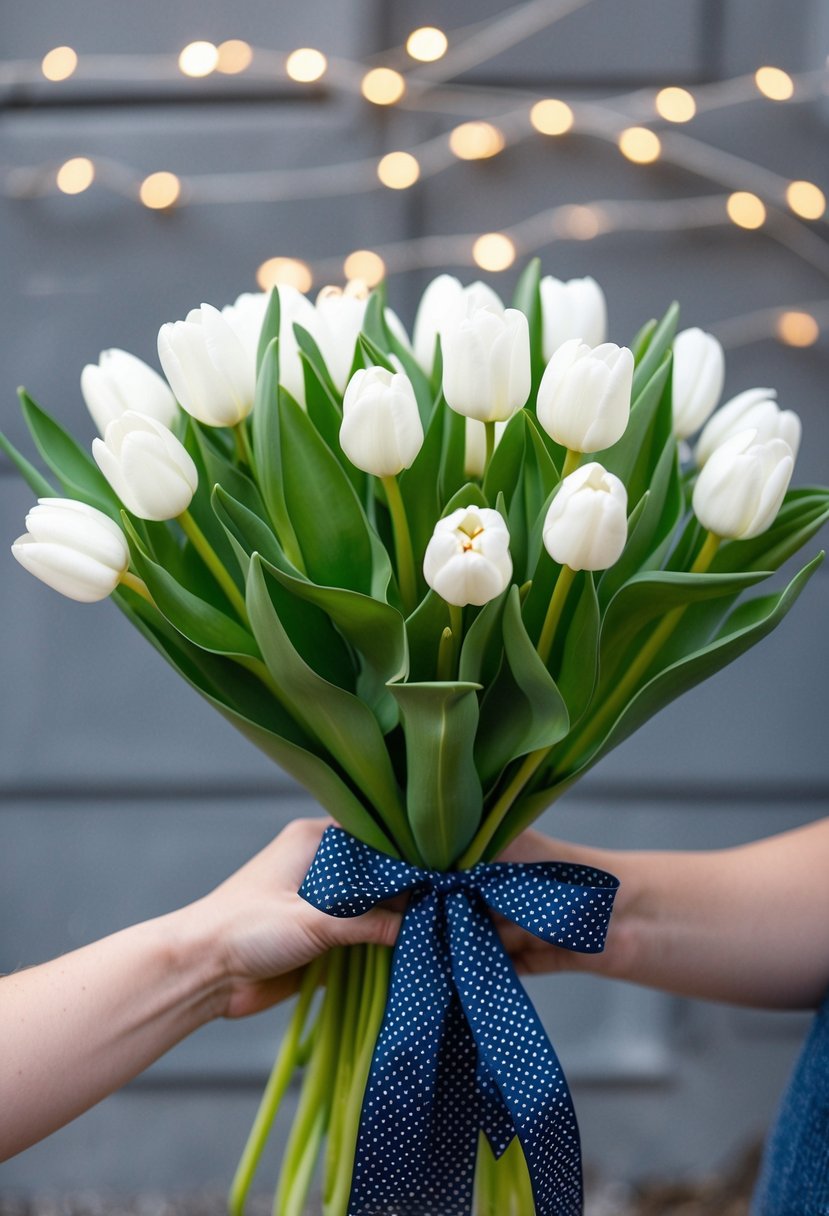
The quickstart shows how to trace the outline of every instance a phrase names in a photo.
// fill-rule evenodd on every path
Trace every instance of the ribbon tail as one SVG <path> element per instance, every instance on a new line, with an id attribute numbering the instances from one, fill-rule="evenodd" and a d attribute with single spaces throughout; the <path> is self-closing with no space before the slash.
<path id="1" fill-rule="evenodd" d="M 524 1153 L 532 1183 L 537 1216 L 581 1216 L 583 1205 L 580 1139 L 572 1100 L 560 1063 L 542 1025 L 501 944 L 482 898 L 474 892 L 460 892 L 446 902 L 454 981 L 480 1055 L 510 1117 Z"/>
<path id="2" fill-rule="evenodd" d="M 502 1156 L 515 1136 L 513 1121 L 509 1111 L 505 1105 L 498 1087 L 482 1055 L 478 1053 L 476 1079 L 479 1107 L 479 1126 L 486 1136 L 493 1154 L 496 1160 Z"/>

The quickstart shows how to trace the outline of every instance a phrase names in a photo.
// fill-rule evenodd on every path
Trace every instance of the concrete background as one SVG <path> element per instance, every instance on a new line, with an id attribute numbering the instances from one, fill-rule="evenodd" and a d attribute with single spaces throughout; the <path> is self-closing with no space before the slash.
<path id="1" fill-rule="evenodd" d="M 81 606 L 62 600 L 6 558 L 0 576 L 0 972 L 44 959 L 196 897 L 260 847 L 294 814 L 312 811 L 308 798 L 187 689 L 110 605 Z M 153 362 L 158 325 L 204 300 L 221 305 L 254 285 L 255 268 L 268 256 L 287 253 L 313 261 L 408 236 L 498 229 L 547 206 L 603 198 L 677 198 L 713 192 L 706 182 L 669 166 L 632 167 L 605 145 L 575 136 L 564 142 L 528 141 L 489 163 L 459 165 L 401 195 L 380 189 L 344 199 L 187 208 L 158 215 L 96 187 L 75 198 L 1 199 L 2 248 L 0 429 L 24 442 L 13 391 L 21 382 L 78 436 L 93 436 L 77 385 L 81 368 L 105 347 L 122 346 Z M 764 645 L 672 707 L 601 764 L 542 824 L 562 837 L 624 847 L 713 848 L 756 838 L 827 814 L 826 633 L 829 572 L 821 570 L 787 622 Z M 808 1020 L 808 1015 L 737 1011 L 572 976 L 531 984 L 574 1088 L 586 1155 L 609 1179 L 710 1171 L 763 1133 Z M 6 165 L 35 164 L 76 155 L 115 156 L 143 172 L 295 167 L 375 156 L 444 130 L 443 116 L 381 111 L 323 87 L 301 100 L 285 88 L 212 78 L 198 83 L 6 90 L 0 103 L 0 156 Z M 279 1010 L 246 1023 L 211 1025 L 129 1087 L 46 1142 L 0 1168 L 0 1192 L 163 1189 L 184 1192 L 229 1181 L 285 1016 Z M 826 0 L 624 0 L 595 0 L 536 38 L 477 68 L 468 80 L 579 98 L 668 83 L 694 84 L 733 76 L 770 61 L 795 72 L 823 63 L 829 46 Z M 316 44 L 332 55 L 367 61 L 426 21 L 452 29 L 497 13 L 493 0 L 273 4 L 208 2 L 67 5 L 43 0 L 5 12 L 2 58 L 36 58 L 62 42 L 90 52 L 174 52 L 193 38 L 241 37 L 276 50 Z M 708 325 L 742 312 L 828 296 L 825 275 L 767 237 L 729 227 L 696 233 L 624 234 L 545 248 L 545 270 L 562 278 L 593 273 L 607 289 L 613 340 L 622 341 L 677 296 L 685 324 Z M 827 132 L 820 106 L 755 103 L 698 117 L 692 133 L 786 175 L 827 184 Z M 783 404 L 801 412 L 806 438 L 795 479 L 801 483 L 827 480 L 829 348 L 825 337 L 805 351 L 765 341 L 729 352 L 726 396 L 757 383 L 777 385 Z M 0 536 L 16 537 L 32 494 L 0 459 Z M 407 323 L 430 272 L 391 277 L 389 293 Z M 519 267 L 489 280 L 508 295 Z"/>

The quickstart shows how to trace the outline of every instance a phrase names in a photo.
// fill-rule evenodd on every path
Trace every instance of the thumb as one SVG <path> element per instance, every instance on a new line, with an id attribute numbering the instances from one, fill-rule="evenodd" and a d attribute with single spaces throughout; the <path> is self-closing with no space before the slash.
<path id="1" fill-rule="evenodd" d="M 373 944 L 391 946 L 395 944 L 402 920 L 400 913 L 384 908 L 376 908 L 364 914 L 341 922 L 342 931 L 341 940 L 343 944 Z"/>

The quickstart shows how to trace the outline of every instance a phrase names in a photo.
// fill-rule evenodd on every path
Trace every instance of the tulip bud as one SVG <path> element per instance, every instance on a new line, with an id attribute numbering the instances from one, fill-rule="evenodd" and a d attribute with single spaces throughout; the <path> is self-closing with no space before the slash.
<path id="1" fill-rule="evenodd" d="M 802 428 L 798 415 L 790 410 L 782 411 L 776 403 L 776 389 L 754 388 L 738 394 L 718 410 L 710 419 L 703 430 L 695 450 L 695 457 L 698 467 L 702 468 L 717 447 L 741 430 L 753 429 L 757 431 L 756 442 L 764 442 L 773 438 L 783 439 L 789 446 L 795 459 L 799 450 Z"/>
<path id="2" fill-rule="evenodd" d="M 251 317 L 254 309 L 243 306 L 237 313 L 228 307 L 224 314 L 204 303 L 200 309 L 191 310 L 185 321 L 163 324 L 158 336 L 158 351 L 163 370 L 182 408 L 199 421 L 208 426 L 233 427 L 248 415 L 253 407 L 256 376 L 255 358 L 258 333 Z"/>
<path id="3" fill-rule="evenodd" d="M 701 524 L 716 536 L 729 539 L 750 539 L 766 531 L 776 518 L 790 481 L 794 465 L 794 457 L 788 444 L 780 437 L 757 443 L 757 431 L 752 428 L 733 435 L 713 451 L 699 475 L 693 492 L 693 509 Z"/>
<path id="4" fill-rule="evenodd" d="M 529 329 L 526 316 L 518 310 L 508 309 L 500 314 L 488 308 L 477 309 L 469 318 L 456 319 L 442 332 L 443 370 L 443 391 L 448 405 L 457 412 L 484 422 L 507 420 L 526 403 L 531 387 Z"/>
<path id="5" fill-rule="evenodd" d="M 476 419 L 468 417 L 465 420 L 465 438 L 464 471 L 465 476 L 479 478 L 483 477 L 486 467 L 486 433 L 484 424 Z M 497 446 L 507 425 L 507 421 L 495 422 L 495 448 Z"/>
<path id="6" fill-rule="evenodd" d="M 196 466 L 187 451 L 171 431 L 155 420 L 130 411 L 108 425 L 104 440 L 96 438 L 92 446 L 93 456 L 112 489 L 130 512 L 141 518 L 155 521 L 172 519 L 182 514 L 190 504 L 198 483 Z"/>
<path id="7" fill-rule="evenodd" d="M 503 313 L 503 304 L 494 290 L 479 280 L 465 287 L 453 276 L 445 274 L 438 276 L 429 283 L 422 296 L 416 314 L 413 333 L 414 356 L 427 375 L 432 373 L 436 339 L 445 327 L 459 317 L 466 316 L 485 306 Z"/>
<path id="8" fill-rule="evenodd" d="M 428 585 L 448 603 L 458 606 L 470 604 L 481 605 L 498 596 L 509 584 L 512 573 L 512 563 L 509 551 L 509 534 L 506 523 L 498 511 L 474 506 L 456 510 L 436 524 L 424 556 L 424 576 Z"/>
<path id="9" fill-rule="evenodd" d="M 113 592 L 129 565 L 129 548 L 121 530 L 105 513 L 74 499 L 41 498 L 26 516 L 26 533 L 18 538 L 11 547 L 13 555 L 21 565 L 47 585 L 71 599 L 85 603 L 103 600 Z"/>
<path id="10" fill-rule="evenodd" d="M 324 288 L 317 297 L 314 317 L 309 327 L 323 358 L 332 381 L 338 392 L 344 392 L 354 360 L 356 344 L 362 328 L 368 298 L 367 294 L 358 294 L 350 290 L 342 291 L 336 288 Z"/>
<path id="11" fill-rule="evenodd" d="M 574 570 L 602 570 L 614 565 L 621 555 L 627 539 L 627 491 L 620 479 L 607 471 L 597 462 L 592 462 L 578 468 L 562 481 L 546 515 L 543 527 L 543 542 L 550 556 L 557 562 Z"/>
<path id="12" fill-rule="evenodd" d="M 605 296 L 599 284 L 591 277 L 561 281 L 551 276 L 546 276 L 539 281 L 542 316 L 542 348 L 544 360 L 549 361 L 558 349 L 567 341 L 577 338 L 591 348 L 601 345 L 606 340 L 607 318 Z"/>
<path id="13" fill-rule="evenodd" d="M 540 424 L 556 442 L 573 451 L 592 452 L 610 447 L 620 439 L 626 429 L 630 412 L 634 359 L 629 349 L 606 343 L 593 349 L 576 339 L 569 339 L 556 351 L 544 372 L 537 395 L 537 415 Z"/>
<path id="14" fill-rule="evenodd" d="M 394 476 L 411 465 L 421 448 L 424 435 L 413 387 L 405 374 L 391 372 L 381 367 L 356 370 L 346 389 L 343 402 L 343 419 L 340 431 L 340 442 L 344 452 L 356 467 L 379 477 Z"/>
<path id="15" fill-rule="evenodd" d="M 151 367 L 131 353 L 115 348 L 101 352 L 98 364 L 88 364 L 83 369 L 81 377 L 81 390 L 87 407 L 100 434 L 104 434 L 107 424 L 127 410 L 132 410 L 154 418 L 167 427 L 171 427 L 178 413 L 175 398 L 163 378 Z"/>
<path id="16" fill-rule="evenodd" d="M 719 341 L 712 335 L 696 327 L 678 333 L 673 344 L 672 399 L 675 436 L 681 439 L 687 438 L 701 427 L 714 409 L 721 395 L 725 372 L 724 353 Z"/>

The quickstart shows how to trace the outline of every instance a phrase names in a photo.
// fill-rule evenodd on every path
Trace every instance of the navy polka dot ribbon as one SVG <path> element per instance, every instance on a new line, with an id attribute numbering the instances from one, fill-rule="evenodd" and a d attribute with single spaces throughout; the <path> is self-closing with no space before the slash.
<path id="1" fill-rule="evenodd" d="M 498 1157 L 517 1134 L 529 1168 L 537 1216 L 579 1216 L 583 1205 L 579 1133 L 573 1103 L 558 1058 L 512 966 L 489 915 L 491 909 L 548 942 L 573 951 L 601 952 L 619 880 L 600 870 L 560 862 L 479 864 L 463 872 L 428 871 L 380 853 L 336 827 L 328 827 L 299 893 L 316 908 L 336 917 L 353 917 L 402 892 L 412 893 L 394 953 L 388 1001 L 372 1062 L 361 1114 L 348 1216 L 468 1216 L 471 1210 L 478 1132 L 482 1129 Z"/>

